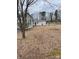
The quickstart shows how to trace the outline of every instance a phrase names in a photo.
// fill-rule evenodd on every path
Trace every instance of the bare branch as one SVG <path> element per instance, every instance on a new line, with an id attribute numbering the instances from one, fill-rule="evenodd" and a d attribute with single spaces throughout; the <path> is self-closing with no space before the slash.
<path id="1" fill-rule="evenodd" d="M 30 0 L 29 5 L 32 5 L 38 1 L 39 0 Z"/>
<path id="2" fill-rule="evenodd" d="M 47 0 L 43 0 L 46 1 L 53 9 L 53 6 L 58 7 L 54 4 L 50 5 L 52 4 Z"/>
<path id="3" fill-rule="evenodd" d="M 23 0 L 23 6 L 25 1 L 26 0 Z"/>
<path id="4" fill-rule="evenodd" d="M 30 2 L 28 3 L 29 5 L 34 2 L 34 0 L 27 0 Z"/>
<path id="5" fill-rule="evenodd" d="M 26 24 L 27 19 L 28 9 L 28 7 L 32 4 L 33 4 L 38 0 L 17 0 L 17 19 L 19 22 L 19 26 L 21 30 L 23 37 L 24 39 L 25 37 L 25 32 L 27 22 Z"/>

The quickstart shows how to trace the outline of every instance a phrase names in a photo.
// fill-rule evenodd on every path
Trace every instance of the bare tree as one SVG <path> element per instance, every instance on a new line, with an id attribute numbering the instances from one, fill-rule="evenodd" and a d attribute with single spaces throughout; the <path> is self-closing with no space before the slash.
<path id="1" fill-rule="evenodd" d="M 55 13 L 55 20 L 58 20 L 58 10 L 56 10 Z"/>
<path id="2" fill-rule="evenodd" d="M 53 13 L 50 13 L 51 23 L 53 20 L 52 19 Z"/>
<path id="3" fill-rule="evenodd" d="M 48 3 L 53 10 L 55 6 L 56 7 L 58 6 L 56 4 L 52 4 L 51 1 L 53 2 L 53 0 L 43 0 Z"/>
<path id="4" fill-rule="evenodd" d="M 51 1 L 53 2 L 53 0 L 43 0 L 48 3 L 52 9 L 53 11 L 54 7 L 58 7 L 57 6 L 56 4 L 52 4 Z M 53 20 L 52 19 L 53 13 L 54 12 L 50 13 L 51 23 Z"/>
<path id="5" fill-rule="evenodd" d="M 39 13 L 41 14 L 41 17 L 42 15 L 41 20 L 47 21 L 46 20 L 46 12 L 44 11 Z"/>
<path id="6" fill-rule="evenodd" d="M 22 33 L 22 37 L 25 38 L 25 29 L 27 24 L 26 23 L 27 19 L 28 7 L 35 3 L 37 0 L 17 0 L 17 19 L 19 23 L 19 27 L 20 27 Z"/>

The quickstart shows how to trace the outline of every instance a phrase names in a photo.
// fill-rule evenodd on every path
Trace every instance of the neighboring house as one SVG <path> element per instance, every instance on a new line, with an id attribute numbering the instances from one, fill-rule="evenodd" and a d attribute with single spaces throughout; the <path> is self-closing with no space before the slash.
<path id="1" fill-rule="evenodd" d="M 33 24 L 36 25 L 46 25 L 47 22 L 53 20 L 51 21 L 55 20 L 55 17 L 54 12 L 48 12 L 42 11 L 44 12 L 37 12 L 33 14 L 30 15 L 33 17 Z M 62 21 L 61 20 L 61 10 L 58 10 L 57 14 L 58 16 L 57 15 L 58 20 Z M 51 14 L 52 14 L 52 15 L 51 16 Z"/>
<path id="2" fill-rule="evenodd" d="M 46 25 L 46 20 L 44 16 L 42 16 L 40 12 L 38 12 L 33 14 L 32 13 L 33 21 L 33 22 L 35 26 L 38 25 Z"/>
<path id="3" fill-rule="evenodd" d="M 46 25 L 47 20 L 48 21 L 52 21 L 51 20 L 50 12 L 39 12 L 32 14 L 33 20 L 35 22 L 32 22 L 36 25 Z M 53 17 L 53 15 L 51 16 Z M 51 19 L 53 20 L 53 18 Z"/>
<path id="4" fill-rule="evenodd" d="M 26 25 L 26 29 L 32 28 L 33 26 L 33 17 L 29 14 L 27 14 L 26 22 L 25 27 Z M 17 28 L 17 29 L 21 29 L 19 27 L 19 21 L 17 21 L 17 25 L 18 23 Z"/>
<path id="5" fill-rule="evenodd" d="M 33 17 L 29 14 L 27 14 L 27 20 L 26 24 L 27 28 L 32 28 L 33 26 Z"/>

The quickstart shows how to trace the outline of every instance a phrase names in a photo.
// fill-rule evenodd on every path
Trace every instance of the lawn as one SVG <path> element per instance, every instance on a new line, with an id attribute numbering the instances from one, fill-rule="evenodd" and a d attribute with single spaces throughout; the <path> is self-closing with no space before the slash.
<path id="1" fill-rule="evenodd" d="M 60 54 L 61 50 L 60 52 L 61 48 L 61 24 L 49 24 L 51 25 L 41 26 L 37 26 L 27 31 L 26 32 L 26 38 L 24 39 L 21 38 L 21 34 L 19 30 L 17 33 L 17 59 L 54 59 L 52 58 L 60 59 Z"/>

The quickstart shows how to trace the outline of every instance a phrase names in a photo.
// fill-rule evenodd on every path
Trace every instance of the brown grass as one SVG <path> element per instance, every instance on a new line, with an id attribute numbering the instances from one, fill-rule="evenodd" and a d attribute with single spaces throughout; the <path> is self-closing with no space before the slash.
<path id="1" fill-rule="evenodd" d="M 61 43 L 61 25 L 59 24 L 49 24 L 51 25 L 41 26 L 37 26 L 33 28 L 30 30 L 26 31 L 26 39 L 22 39 L 21 37 L 21 33 L 19 31 L 17 34 L 17 51 L 18 59 L 53 59 L 53 56 L 59 56 L 60 59 L 60 57 L 59 53 L 60 53 Z M 51 56 L 47 56 L 48 52 Z M 55 49 L 56 47 L 56 51 Z"/>

